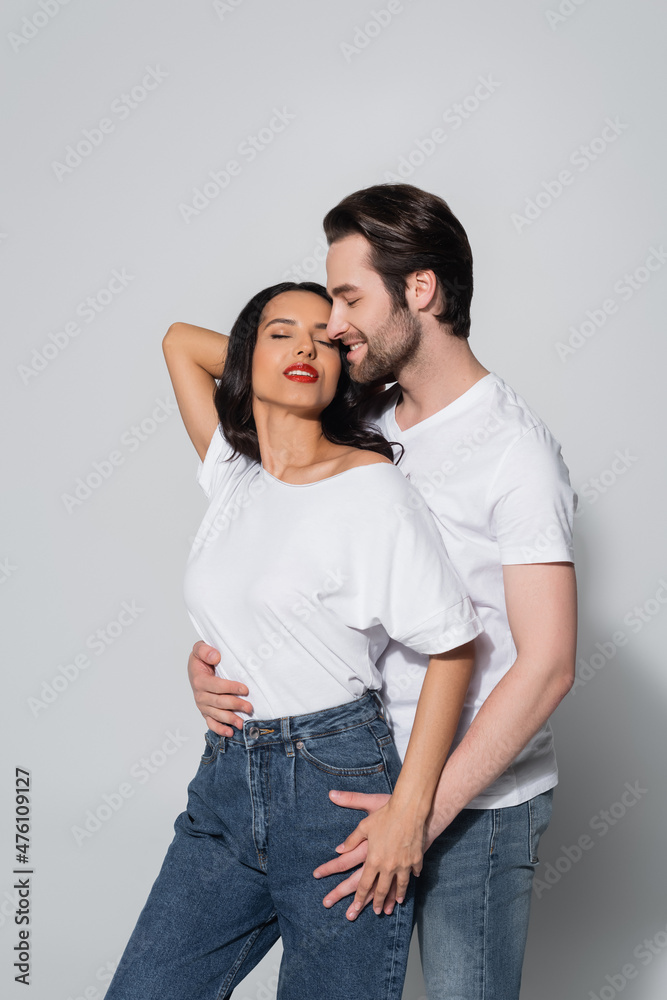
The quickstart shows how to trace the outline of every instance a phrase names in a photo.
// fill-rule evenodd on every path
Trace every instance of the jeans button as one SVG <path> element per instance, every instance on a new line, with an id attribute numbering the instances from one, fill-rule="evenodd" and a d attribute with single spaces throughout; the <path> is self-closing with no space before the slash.
<path id="1" fill-rule="evenodd" d="M 258 726 L 251 726 L 248 730 L 248 735 L 252 740 L 258 737 L 260 733 Z"/>
<path id="2" fill-rule="evenodd" d="M 303 749 L 304 748 L 304 744 L 302 741 L 298 741 L 295 746 L 299 749 Z"/>

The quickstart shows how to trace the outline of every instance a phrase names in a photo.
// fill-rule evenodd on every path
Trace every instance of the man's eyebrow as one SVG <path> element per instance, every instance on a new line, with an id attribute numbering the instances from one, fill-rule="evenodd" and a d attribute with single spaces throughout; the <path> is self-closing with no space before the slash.
<path id="1" fill-rule="evenodd" d="M 344 284 L 336 287 L 331 291 L 331 296 L 334 297 L 343 294 L 351 292 L 355 292 L 359 290 L 358 286 L 355 286 L 351 284 Z"/>

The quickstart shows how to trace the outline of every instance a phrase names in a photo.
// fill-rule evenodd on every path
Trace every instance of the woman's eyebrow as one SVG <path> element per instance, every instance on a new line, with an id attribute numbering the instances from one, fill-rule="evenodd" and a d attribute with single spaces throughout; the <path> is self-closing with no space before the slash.
<path id="1" fill-rule="evenodd" d="M 298 325 L 297 321 L 293 319 L 279 318 L 275 318 L 265 324 L 265 328 L 274 324 L 284 324 L 294 326 Z M 326 330 L 328 325 L 327 323 L 318 323 L 313 325 L 316 330 Z"/>
<path id="2" fill-rule="evenodd" d="M 266 327 L 275 324 L 285 324 L 295 326 L 297 325 L 297 321 L 293 319 L 281 318 L 276 318 L 266 323 Z"/>

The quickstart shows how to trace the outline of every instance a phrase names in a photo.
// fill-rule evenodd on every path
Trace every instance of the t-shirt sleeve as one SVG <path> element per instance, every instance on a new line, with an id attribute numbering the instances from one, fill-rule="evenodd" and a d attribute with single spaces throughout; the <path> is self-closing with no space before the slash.
<path id="1" fill-rule="evenodd" d="M 574 561 L 573 538 L 573 523 L 578 498 L 570 483 L 568 470 L 563 460 L 560 445 L 544 425 L 537 425 L 528 430 L 509 447 L 491 484 L 488 505 L 491 512 L 491 529 L 498 543 L 502 565 L 547 562 L 570 562 Z"/>
<path id="2" fill-rule="evenodd" d="M 448 557 L 444 543 L 430 511 L 418 492 L 397 469 L 397 478 L 377 509 L 379 530 L 375 535 L 371 558 L 374 578 L 371 591 L 375 596 L 377 617 L 390 637 L 416 651 L 425 654 L 445 652 L 471 640 L 483 630 L 483 626 Z"/>
<path id="3" fill-rule="evenodd" d="M 197 472 L 197 481 L 206 495 L 210 499 L 220 488 L 228 486 L 237 479 L 251 466 L 255 464 L 250 458 L 241 454 L 230 460 L 233 450 L 231 445 L 223 434 L 221 425 L 218 423 L 204 458 L 200 463 Z"/>

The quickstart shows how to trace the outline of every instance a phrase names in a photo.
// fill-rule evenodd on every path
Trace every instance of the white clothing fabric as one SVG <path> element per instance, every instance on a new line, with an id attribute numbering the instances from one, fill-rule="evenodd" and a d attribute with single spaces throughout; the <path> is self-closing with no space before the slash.
<path id="1" fill-rule="evenodd" d="M 572 528 L 576 502 L 559 444 L 525 402 L 497 374 L 489 373 L 449 405 L 405 431 L 399 430 L 394 411 L 402 393 L 397 382 L 373 399 L 363 413 L 390 441 L 402 443 L 406 450 L 398 466 L 431 510 L 448 554 L 485 628 L 475 642 L 476 664 L 452 750 L 459 744 L 484 701 L 517 657 L 509 626 L 505 607 L 502 565 L 573 560 Z M 493 808 L 516 805 L 556 785 L 558 777 L 552 730 L 547 722 L 501 776 L 468 806 L 472 808 Z M 427 661 L 422 655 L 391 639 L 378 662 L 383 678 L 382 698 L 387 707 L 399 752 L 405 753 Z M 429 584 L 424 579 L 421 592 L 426 593 Z"/>
<path id="2" fill-rule="evenodd" d="M 247 683 L 254 718 L 265 719 L 315 712 L 342 704 L 382 686 L 376 661 L 391 637 L 428 661 L 428 654 L 444 652 L 474 638 L 483 628 L 450 562 L 429 509 L 396 466 L 382 462 L 357 467 L 314 483 L 302 485 L 286 484 L 243 455 L 227 461 L 233 450 L 217 427 L 197 477 L 210 503 L 187 562 L 184 590 L 189 615 L 199 636 L 221 652 L 217 675 Z"/>

